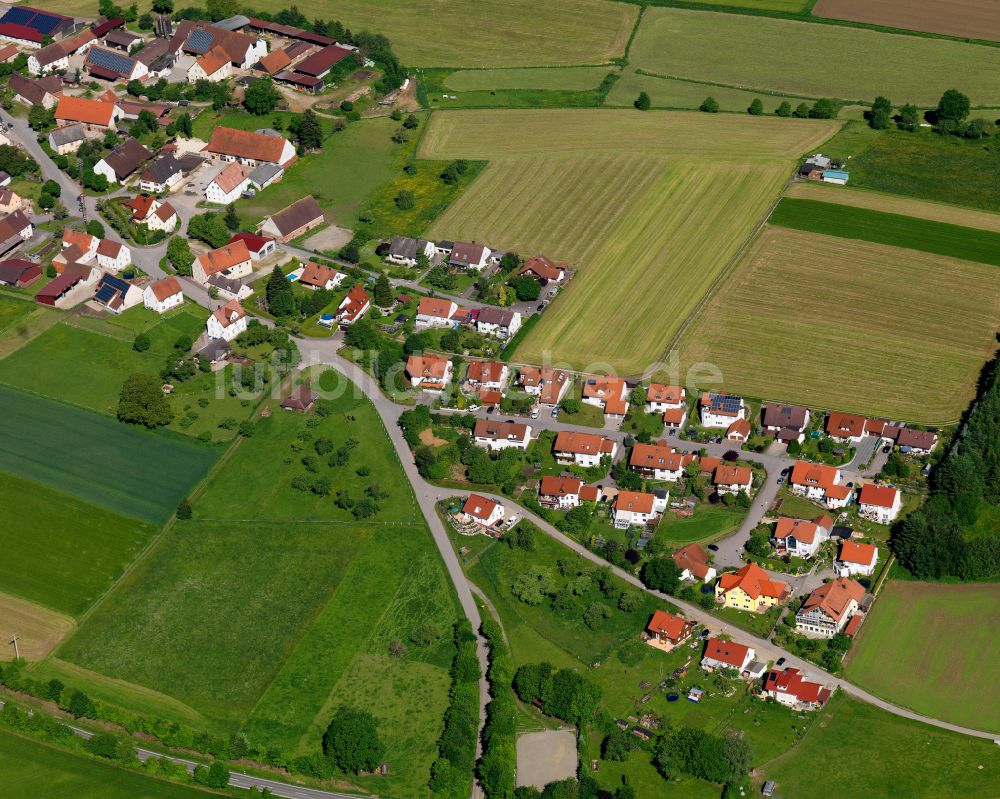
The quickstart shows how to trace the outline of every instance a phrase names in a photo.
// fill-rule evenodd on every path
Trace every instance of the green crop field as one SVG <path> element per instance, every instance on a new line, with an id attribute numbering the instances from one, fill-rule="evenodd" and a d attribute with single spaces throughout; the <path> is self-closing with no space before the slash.
<path id="1" fill-rule="evenodd" d="M 846 205 L 799 198 L 783 198 L 769 219 L 769 223 L 776 226 L 906 248 L 944 256 L 1000 266 L 1000 232 L 981 230 L 948 223 Z"/>
<path id="2" fill-rule="evenodd" d="M 16 325 L 27 317 L 36 308 L 35 304 L 26 299 L 18 299 L 4 295 L 0 295 L 0 336 L 5 336 L 9 329 L 16 329 Z"/>
<path id="3" fill-rule="evenodd" d="M 0 770 L 4 784 L 3 793 L 6 799 L 108 799 L 207 799 L 220 794 L 151 777 L 107 763 L 103 763 L 56 747 L 18 736 L 6 730 L 0 730 Z"/>
<path id="4" fill-rule="evenodd" d="M 865 623 L 847 667 L 847 675 L 851 680 L 884 698 L 932 717 L 989 732 L 1000 732 L 1000 678 L 994 665 L 1000 654 L 1000 645 L 995 634 L 1000 618 L 1000 585 L 951 585 L 893 581 L 886 586 Z"/>
<path id="5" fill-rule="evenodd" d="M 158 699 L 156 713 L 182 722 L 194 714 L 200 726 L 227 733 L 245 726 L 249 738 L 290 754 L 314 753 L 333 710 L 349 696 L 384 721 L 382 732 L 394 764 L 392 778 L 377 783 L 392 795 L 423 796 L 448 691 L 449 629 L 457 613 L 451 586 L 374 408 L 345 381 L 324 379 L 318 385 L 329 393 L 329 415 L 303 415 L 279 411 L 260 421 L 254 436 L 242 442 L 194 504 L 194 518 L 175 524 L 141 566 L 127 576 L 57 653 L 59 660 L 135 687 L 137 712 L 148 706 L 144 690 L 183 704 L 177 709 Z M 360 500 L 366 487 L 378 484 L 386 494 L 378 513 L 360 522 L 330 498 L 291 488 L 292 477 L 330 476 L 334 491 Z M 407 641 L 412 629 L 426 620 L 443 636 L 428 648 L 412 645 L 399 661 L 389 658 L 391 641 Z M 352 437 L 357 443 L 345 465 L 330 467 L 325 454 L 309 472 L 301 460 L 317 452 L 316 441 L 329 440 L 335 449 Z M 133 707 L 127 690 L 118 702 Z"/>
<path id="6" fill-rule="evenodd" d="M 1000 272 L 994 267 L 870 243 L 768 227 L 685 333 L 679 345 L 681 367 L 705 361 L 720 369 L 725 388 L 754 396 L 928 423 L 956 421 L 972 396 L 982 363 L 992 357 L 1000 316 Z"/>
<path id="7" fill-rule="evenodd" d="M 966 797 L 992 797 L 1000 795 L 1000 769 L 997 764 L 995 745 L 990 741 L 957 734 L 899 717 L 839 694 L 834 696 L 796 746 L 763 766 L 764 777 L 777 781 L 776 795 L 788 799 L 838 799 L 861 796 L 877 799 L 962 799 Z M 837 767 L 818 770 L 817 763 L 836 763 Z"/>
<path id="8" fill-rule="evenodd" d="M 5 567 L 0 574 L 0 589 L 70 615 L 77 615 L 107 589 L 155 532 L 153 525 L 118 515 L 47 487 L 9 474 L 0 474 L 0 547 L 4 554 Z"/>
<path id="9" fill-rule="evenodd" d="M 490 110 L 443 112 L 433 114 L 417 153 L 422 158 L 501 159 L 519 157 L 549 157 L 560 154 L 572 154 L 579 157 L 608 153 L 644 153 L 654 155 L 711 159 L 768 160 L 794 158 L 817 147 L 834 133 L 840 124 L 834 121 L 704 114 L 693 112 L 644 112 L 613 109 Z"/>
<path id="10" fill-rule="evenodd" d="M 447 75 L 443 81 L 443 87 L 448 90 L 459 92 L 516 89 L 566 90 L 581 90 L 592 89 L 598 86 L 609 71 L 608 67 L 598 66 L 585 66 L 583 67 L 460 70 Z"/>
<path id="11" fill-rule="evenodd" d="M 943 92 L 956 85 L 978 105 L 996 105 L 1000 100 L 997 77 L 1000 72 L 1000 49 L 949 40 L 884 33 L 867 29 L 752 16 L 655 7 L 645 13 L 630 52 L 630 65 L 665 76 L 716 83 L 736 88 L 810 97 L 827 97 L 870 102 L 878 95 L 886 95 L 899 104 L 914 103 L 922 107 L 933 107 Z"/>
<path id="12" fill-rule="evenodd" d="M 216 458 L 216 453 L 207 448 L 129 427 L 102 415 L 0 386 L 0 402 L 6 412 L 0 416 L 0 469 L 47 485 L 66 494 L 126 516 L 161 523 L 169 517 L 178 503 L 204 475 Z"/>

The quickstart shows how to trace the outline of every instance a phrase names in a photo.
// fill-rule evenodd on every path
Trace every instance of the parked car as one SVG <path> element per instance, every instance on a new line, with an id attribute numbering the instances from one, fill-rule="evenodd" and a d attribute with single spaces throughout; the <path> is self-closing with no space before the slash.
<path id="1" fill-rule="evenodd" d="M 716 552 L 720 549 L 719 548 L 718 546 L 714 544 L 710 544 L 707 548 L 711 551 Z"/>
<path id="2" fill-rule="evenodd" d="M 783 657 L 781 657 L 776 660 L 775 664 L 776 666 L 780 666 L 784 664 L 786 659 Z"/>
<path id="3" fill-rule="evenodd" d="M 540 312 L 544 310 L 545 306 L 545 303 L 542 303 L 537 306 L 536 311 Z"/>
<path id="4" fill-rule="evenodd" d="M 531 411 L 530 418 L 532 419 L 536 419 L 538 418 L 540 413 L 539 409 L 536 408 Z"/>
<path id="5" fill-rule="evenodd" d="M 783 484 L 785 480 L 785 478 L 783 475 L 779 475 L 776 480 L 776 483 L 779 485 Z"/>

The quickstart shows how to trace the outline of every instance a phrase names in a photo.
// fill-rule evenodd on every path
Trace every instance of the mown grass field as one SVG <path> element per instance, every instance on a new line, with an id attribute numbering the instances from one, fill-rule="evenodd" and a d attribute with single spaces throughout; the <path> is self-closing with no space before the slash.
<path id="1" fill-rule="evenodd" d="M 0 473 L 0 547 L 4 554 L 5 567 L 0 573 L 0 589 L 57 611 L 74 616 L 79 614 L 107 589 L 156 532 L 153 525 L 114 513 L 48 487 L 7 473 Z"/>
<path id="2" fill-rule="evenodd" d="M 928 423 L 956 421 L 972 396 L 981 365 L 992 356 L 1000 315 L 1000 272 L 994 267 L 880 245 L 769 227 L 684 334 L 679 346 L 682 367 L 698 362 L 710 362 L 721 370 L 726 388 L 754 396 Z"/>
<path id="3" fill-rule="evenodd" d="M 489 110 L 434 113 L 417 151 L 420 158 L 496 159 L 531 156 L 549 157 L 562 153 L 573 154 L 577 157 L 589 157 L 604 153 L 644 153 L 667 156 L 713 159 L 766 160 L 794 158 L 820 145 L 836 131 L 840 123 L 823 120 L 793 120 L 776 118 L 705 114 L 694 112 L 645 112 L 610 109 L 587 109 L 529 110 Z"/>
<path id="4" fill-rule="evenodd" d="M 635 202 L 629 215 L 616 227 L 586 265 L 587 273 L 577 277 L 545 314 L 517 351 L 518 359 L 531 363 L 551 359 L 587 371 L 594 362 L 610 364 L 624 374 L 639 374 L 660 360 L 671 340 L 762 217 L 787 177 L 786 165 L 779 163 L 767 165 L 681 162 L 670 164 Z"/>
<path id="5" fill-rule="evenodd" d="M 937 0 L 818 0 L 812 10 L 813 16 L 846 20 L 889 27 L 944 34 L 964 38 L 1000 40 L 1000 20 L 997 16 L 995 4 L 990 0 L 950 0 L 945 4 Z"/>
<path id="6" fill-rule="evenodd" d="M 0 295 L 0 335 L 6 335 L 8 329 L 13 328 L 34 310 L 35 304 L 26 299 L 23 300 L 5 295 Z"/>
<path id="7" fill-rule="evenodd" d="M 873 611 L 866 621 L 846 669 L 848 678 L 879 696 L 932 717 L 985 731 L 1000 732 L 1000 678 L 994 665 L 1000 655 L 1000 643 L 994 634 L 1000 622 L 1000 584 L 944 585 L 893 580 L 880 595 Z"/>
<path id="8" fill-rule="evenodd" d="M 481 91 L 513 89 L 574 90 L 583 90 L 596 88 L 610 70 L 603 66 L 584 66 L 578 67 L 460 70 L 447 75 L 443 81 L 444 88 L 455 92 Z"/>
<path id="9" fill-rule="evenodd" d="M 669 548 L 677 548 L 693 542 L 707 543 L 722 537 L 738 528 L 745 515 L 744 510 L 719 506 L 700 505 L 696 511 L 695 515 L 689 518 L 678 518 L 669 513 L 664 515 L 657 527 L 656 538 Z"/>
<path id="10" fill-rule="evenodd" d="M 829 203 L 811 199 L 783 198 L 769 219 L 769 223 L 776 226 L 906 248 L 944 256 L 1000 266 L 1000 232 L 972 228 L 954 224 L 836 203 Z"/>
<path id="11" fill-rule="evenodd" d="M 0 771 L 3 775 L 5 799 L 142 799 L 206 799 L 220 794 L 151 777 L 113 765 L 104 763 L 29 739 L 18 736 L 4 729 L 0 729 Z"/>
<path id="12" fill-rule="evenodd" d="M 1000 101 L 997 77 L 1000 72 L 1000 49 L 941 39 L 908 36 L 852 27 L 823 25 L 758 16 L 711 13 L 670 8 L 654 8 L 645 13 L 630 52 L 630 63 L 635 67 L 671 77 L 705 81 L 733 87 L 812 97 L 828 97 L 867 102 L 882 94 L 901 104 L 909 102 L 925 108 L 935 105 L 941 94 L 955 83 L 979 105 L 994 105 Z"/>
<path id="13" fill-rule="evenodd" d="M 217 457 L 213 450 L 180 440 L 138 430 L 96 413 L 0 386 L 0 401 L 6 412 L 0 416 L 0 470 L 47 485 L 56 490 L 122 515 L 161 524 L 172 514 L 177 504 L 206 473 Z"/>
<path id="14" fill-rule="evenodd" d="M 960 799 L 964 797 L 990 797 L 1000 795 L 1000 769 L 997 765 L 995 746 L 992 742 L 949 732 L 887 713 L 838 693 L 834 696 L 809 729 L 800 743 L 762 767 L 765 777 L 777 781 L 776 794 L 788 799 L 838 799 L 849 796 L 865 796 L 874 799 L 892 799 L 903 796 L 919 799 Z M 817 763 L 836 763 L 837 767 L 817 771 Z"/>
<path id="15" fill-rule="evenodd" d="M 19 655 L 27 661 L 37 661 L 43 659 L 62 639 L 74 626 L 73 618 L 13 595 L 0 592 L 0 660 L 14 659 L 12 640 L 17 635 Z"/>
<path id="16" fill-rule="evenodd" d="M 449 630 L 457 608 L 447 577 L 373 407 L 350 386 L 327 380 L 332 413 L 324 417 L 278 411 L 260 422 L 255 435 L 241 444 L 194 504 L 194 519 L 176 523 L 141 566 L 127 576 L 57 653 L 55 673 L 63 673 L 67 665 L 91 671 L 81 677 L 128 707 L 227 733 L 245 727 L 250 738 L 290 754 L 315 752 L 333 710 L 349 697 L 385 721 L 381 733 L 391 752 L 394 777 L 376 782 L 391 795 L 424 796 L 448 689 Z M 360 522 L 328 498 L 290 488 L 291 478 L 298 474 L 331 476 L 335 489 L 360 500 L 363 487 L 376 483 L 389 493 L 377 515 Z M 324 455 L 316 473 L 307 472 L 300 460 L 314 451 L 313 441 L 328 437 L 337 447 L 350 436 L 359 442 L 346 465 L 328 468 Z M 409 632 L 426 620 L 442 634 L 437 643 L 425 648 L 409 643 Z M 395 639 L 408 643 L 409 653 L 397 661 L 389 657 L 389 643 Z M 126 682 L 133 690 L 117 692 L 112 684 L 101 686 L 102 677 Z M 366 480 L 356 473 L 364 467 L 371 469 Z M 393 679 L 379 682 L 386 671 Z"/>
<path id="17" fill-rule="evenodd" d="M 791 185 L 786 193 L 786 197 L 816 200 L 826 203 L 835 203 L 884 212 L 957 225 L 1000 233 L 1000 213 L 989 212 L 873 191 L 816 182 L 799 182 Z"/>

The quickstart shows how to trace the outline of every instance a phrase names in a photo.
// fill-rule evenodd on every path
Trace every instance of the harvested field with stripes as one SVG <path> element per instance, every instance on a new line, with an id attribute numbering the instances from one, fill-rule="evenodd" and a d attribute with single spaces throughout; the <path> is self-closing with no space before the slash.
<path id="1" fill-rule="evenodd" d="M 42 660 L 62 639 L 74 627 L 74 621 L 70 617 L 15 596 L 0 592 L 0 650 L 3 660 L 13 659 L 14 653 L 11 643 L 13 636 L 17 634 L 18 644 L 18 651 L 21 657 L 32 662 Z"/>
<path id="2" fill-rule="evenodd" d="M 993 356 L 1000 319 L 1000 268 L 900 248 L 785 229 L 767 228 L 741 263 L 687 331 L 679 345 L 681 366 L 708 360 L 721 369 L 727 389 L 769 399 L 779 399 L 811 406 L 882 415 L 913 422 L 940 423 L 955 422 L 973 395 L 982 364 Z"/>

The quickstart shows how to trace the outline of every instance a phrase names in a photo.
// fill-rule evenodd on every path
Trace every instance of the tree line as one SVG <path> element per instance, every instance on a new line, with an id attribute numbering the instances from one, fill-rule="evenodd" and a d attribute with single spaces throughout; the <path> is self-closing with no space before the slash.
<path id="1" fill-rule="evenodd" d="M 870 127 L 877 130 L 889 129 L 894 124 L 900 131 L 915 132 L 920 128 L 922 118 L 939 134 L 975 139 L 987 138 L 995 132 L 995 124 L 989 120 L 980 118 L 968 120 L 971 109 L 970 98 L 956 89 L 949 89 L 943 93 L 936 107 L 927 111 L 922 115 L 914 104 L 905 104 L 896 108 L 897 114 L 893 114 L 894 107 L 890 99 L 884 96 L 876 97 L 866 116 Z"/>

